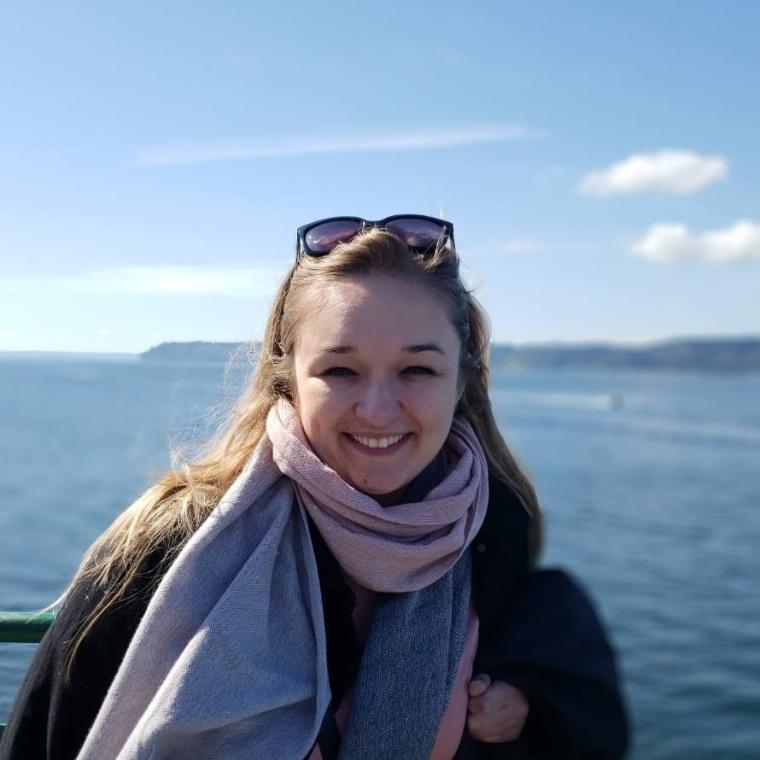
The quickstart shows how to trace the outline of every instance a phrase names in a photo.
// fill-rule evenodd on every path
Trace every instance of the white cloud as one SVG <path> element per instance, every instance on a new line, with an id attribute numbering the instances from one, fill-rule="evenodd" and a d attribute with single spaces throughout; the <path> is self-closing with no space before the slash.
<path id="1" fill-rule="evenodd" d="M 543 249 L 544 246 L 538 241 L 528 238 L 516 238 L 505 241 L 499 245 L 499 249 L 508 254 L 519 253 L 532 253 Z"/>
<path id="2" fill-rule="evenodd" d="M 40 278 L 28 277 L 0 278 L 0 292 L 19 292 L 24 289 L 63 291 L 71 293 L 102 296 L 107 295 L 176 296 L 224 296 L 236 298 L 268 298 L 272 296 L 284 274 L 284 268 L 268 265 L 257 267 L 166 266 L 146 267 L 125 267 L 97 270 L 69 276 Z"/>
<path id="3" fill-rule="evenodd" d="M 741 259 L 755 258 L 760 259 L 760 224 L 744 220 L 736 223 L 728 228 L 707 233 L 702 236 L 701 241 L 706 258 L 719 262 Z"/>
<path id="4" fill-rule="evenodd" d="M 524 140 L 543 136 L 542 132 L 512 125 L 473 125 L 462 127 L 421 129 L 400 131 L 382 131 L 324 136 L 294 137 L 236 142 L 224 141 L 199 144 L 171 144 L 147 148 L 138 152 L 138 163 L 149 165 L 178 165 L 222 161 L 318 154 L 406 150 L 440 148 L 468 144 Z"/>
<path id="5" fill-rule="evenodd" d="M 604 169 L 587 174 L 577 187 L 577 192 L 584 195 L 604 197 L 642 192 L 657 192 L 684 195 L 695 192 L 712 183 L 726 178 L 728 174 L 728 162 L 723 156 L 706 156 L 683 150 L 663 150 L 655 153 L 633 155 Z"/>
<path id="6" fill-rule="evenodd" d="M 646 233 L 632 244 L 630 250 L 634 254 L 659 263 L 665 263 L 674 261 L 692 254 L 695 249 L 695 240 L 686 226 L 681 224 L 655 224 Z"/>
<path id="7" fill-rule="evenodd" d="M 642 236 L 632 243 L 630 252 L 658 263 L 666 263 L 689 257 L 699 257 L 717 263 L 745 259 L 760 259 L 760 223 L 743 220 L 726 228 L 707 232 L 697 235 L 691 232 L 687 226 L 680 224 L 658 224 L 653 226 Z"/>

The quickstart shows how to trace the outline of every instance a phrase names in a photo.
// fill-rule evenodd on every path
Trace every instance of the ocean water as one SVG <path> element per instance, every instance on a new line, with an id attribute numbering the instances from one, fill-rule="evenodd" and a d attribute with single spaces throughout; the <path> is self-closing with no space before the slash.
<path id="1" fill-rule="evenodd" d="M 608 627 L 619 660 L 631 716 L 634 744 L 629 757 L 650 760 L 677 758 L 760 758 L 760 376 L 574 372 L 495 373 L 492 396 L 502 431 L 537 487 L 547 526 L 543 565 L 564 567 L 584 583 Z M 3 477 L 0 513 L 0 610 L 29 610 L 46 605 L 61 592 L 91 541 L 170 463 L 169 447 L 202 440 L 214 427 L 236 390 L 246 367 L 229 371 L 214 364 L 160 364 L 100 357 L 71 359 L 0 359 L 0 465 Z M 5 720 L 34 646 L 0 644 L 0 720 Z"/>

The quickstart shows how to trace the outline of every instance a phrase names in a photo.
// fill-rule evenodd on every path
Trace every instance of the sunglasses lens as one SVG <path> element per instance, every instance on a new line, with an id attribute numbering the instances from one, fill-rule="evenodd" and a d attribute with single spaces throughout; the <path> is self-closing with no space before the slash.
<path id="1" fill-rule="evenodd" d="M 362 223 L 352 220 L 337 220 L 320 224 L 308 230 L 305 236 L 306 247 L 310 253 L 319 255 L 329 253 L 334 247 L 356 235 L 360 229 Z"/>
<path id="2" fill-rule="evenodd" d="M 446 229 L 444 225 L 430 220 L 407 218 L 402 218 L 389 221 L 386 225 L 387 230 L 406 242 L 411 247 L 424 250 L 432 249 L 443 238 Z"/>

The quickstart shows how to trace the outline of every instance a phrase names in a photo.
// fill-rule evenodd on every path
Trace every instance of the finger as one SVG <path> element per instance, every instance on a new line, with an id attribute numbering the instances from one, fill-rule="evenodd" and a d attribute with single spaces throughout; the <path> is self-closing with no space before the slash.
<path id="1" fill-rule="evenodd" d="M 488 742 L 504 742 L 511 741 L 519 737 L 524 725 L 523 721 L 519 720 L 495 721 L 493 716 L 470 715 L 467 720 L 468 729 L 473 737 L 479 741 Z"/>
<path id="2" fill-rule="evenodd" d="M 469 692 L 470 696 L 476 697 L 485 693 L 491 684 L 491 679 L 489 675 L 484 673 L 481 673 L 474 677 L 469 683 Z"/>
<path id="3" fill-rule="evenodd" d="M 525 723 L 521 716 L 507 710 L 498 710 L 500 711 L 482 712 L 468 712 L 468 720 L 472 719 L 474 725 L 481 728 L 486 728 L 496 730 L 500 730 L 506 726 L 516 725 Z"/>
<path id="4" fill-rule="evenodd" d="M 486 699 L 494 691 L 493 686 L 483 698 L 471 698 L 468 707 L 468 725 L 482 733 L 488 734 L 497 730 L 501 735 L 509 734 L 518 735 L 526 721 L 529 710 L 525 705 L 513 702 L 505 706 L 495 707 L 491 706 Z"/>
<path id="5" fill-rule="evenodd" d="M 490 714 L 494 712 L 496 708 L 489 692 L 487 692 L 479 696 L 471 696 L 468 701 L 468 712 L 475 714 Z"/>
<path id="6" fill-rule="evenodd" d="M 468 703 L 468 711 L 473 713 L 488 714 L 493 714 L 511 709 L 512 704 L 508 696 L 500 692 L 491 686 L 487 691 L 478 696 L 470 696 Z"/>
<path id="7" fill-rule="evenodd" d="M 505 743 L 514 741 L 520 737 L 520 732 L 519 730 L 500 733 L 488 733 L 479 735 L 471 730 L 470 733 L 474 739 L 480 742 L 487 743 Z"/>
<path id="8" fill-rule="evenodd" d="M 529 705 L 523 693 L 510 685 L 497 680 L 492 682 L 487 691 L 476 697 L 471 696 L 468 701 L 468 711 L 479 713 L 497 713 L 505 710 L 509 713 L 525 718 L 529 710 Z"/>
<path id="9" fill-rule="evenodd" d="M 470 696 L 468 703 L 468 711 L 476 713 L 489 713 L 491 714 L 510 709 L 512 706 L 509 696 L 499 692 L 492 686 L 485 692 L 478 696 Z"/>

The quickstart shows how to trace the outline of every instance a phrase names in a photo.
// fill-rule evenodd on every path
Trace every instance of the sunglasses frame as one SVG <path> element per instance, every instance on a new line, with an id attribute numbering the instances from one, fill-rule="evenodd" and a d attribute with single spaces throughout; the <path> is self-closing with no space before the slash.
<path id="1" fill-rule="evenodd" d="M 375 227 L 384 228 L 386 224 L 395 220 L 404 219 L 418 220 L 432 222 L 443 227 L 444 243 L 449 242 L 454 250 L 453 223 L 439 218 L 417 214 L 395 214 L 379 220 L 368 220 L 355 216 L 337 216 L 325 218 L 303 225 L 297 229 L 296 261 L 300 260 L 303 255 L 318 257 L 328 255 L 331 251 L 321 252 L 310 251 L 306 243 L 306 234 L 315 227 L 328 222 L 344 221 L 359 222 L 360 226 L 355 234 L 358 234 L 366 229 Z M 409 246 L 414 252 L 424 252 L 427 248 Z"/>

